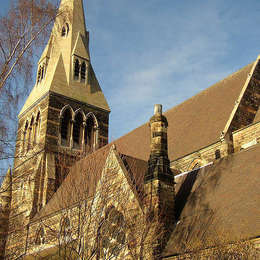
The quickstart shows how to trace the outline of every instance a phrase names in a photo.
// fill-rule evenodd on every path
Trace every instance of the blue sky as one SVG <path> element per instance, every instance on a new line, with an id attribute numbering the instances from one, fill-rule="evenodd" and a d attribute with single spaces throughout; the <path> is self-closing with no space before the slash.
<path id="1" fill-rule="evenodd" d="M 155 103 L 162 103 L 165 111 L 178 104 L 256 59 L 260 52 L 260 0 L 245 1 L 215 0 L 182 0 L 84 0 L 87 27 L 90 32 L 90 46 L 92 63 L 98 79 L 111 108 L 110 121 L 110 141 L 119 137 L 149 120 Z M 8 3 L 4 1 L 2 13 Z"/>

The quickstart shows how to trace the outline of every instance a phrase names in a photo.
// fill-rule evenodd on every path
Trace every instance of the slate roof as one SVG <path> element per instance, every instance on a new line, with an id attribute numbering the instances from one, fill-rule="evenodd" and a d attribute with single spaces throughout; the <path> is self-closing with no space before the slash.
<path id="1" fill-rule="evenodd" d="M 100 178 L 103 169 L 105 165 L 106 160 L 109 153 L 109 146 L 106 146 L 89 155 L 85 158 L 79 161 L 72 166 L 68 175 L 63 182 L 57 191 L 50 200 L 33 219 L 36 220 L 41 218 L 47 215 L 58 211 L 67 207 L 71 206 L 80 200 L 84 198 L 90 197 L 94 194 L 97 182 Z"/>
<path id="2" fill-rule="evenodd" d="M 196 170 L 186 175 L 176 179 L 176 212 L 177 224 L 172 234 L 164 253 L 165 256 L 173 255 L 182 252 L 183 248 L 188 245 L 195 244 L 199 241 L 211 240 L 213 243 L 220 237 L 226 241 L 230 241 L 238 239 L 254 238 L 260 235 L 260 180 L 259 176 L 260 168 L 260 162 L 259 158 L 260 150 L 260 144 L 251 148 L 218 160 L 213 164 L 197 171 Z"/>
<path id="3" fill-rule="evenodd" d="M 168 138 L 169 156 L 170 160 L 175 160 L 218 141 L 221 134 L 227 122 L 234 107 L 234 105 L 244 85 L 250 71 L 252 69 L 253 63 L 251 63 L 243 68 L 205 90 L 199 93 L 181 104 L 176 106 L 164 113 L 167 118 L 169 124 L 168 133 Z M 144 160 L 148 160 L 150 151 L 150 132 L 148 122 L 115 141 L 116 144 L 119 149 L 124 151 L 125 154 Z"/>
<path id="4" fill-rule="evenodd" d="M 94 195 L 96 188 L 97 183 L 100 179 L 106 160 L 112 145 L 110 144 L 100 149 L 84 158 L 71 167 L 70 172 L 61 185 L 57 191 L 46 205 L 34 218 L 34 221 L 65 208 L 69 207 L 73 205 L 77 202 L 85 198 L 85 199 L 89 198 Z M 147 162 L 139 159 L 135 158 L 119 153 L 121 159 L 129 175 L 126 176 L 128 180 L 130 185 L 138 197 L 139 201 L 143 200 L 142 199 L 143 191 L 143 184 L 144 174 L 147 169 Z"/>

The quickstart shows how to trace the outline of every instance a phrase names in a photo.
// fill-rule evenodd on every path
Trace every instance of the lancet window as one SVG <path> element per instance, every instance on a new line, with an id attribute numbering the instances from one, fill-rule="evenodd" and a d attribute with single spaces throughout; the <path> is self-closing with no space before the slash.
<path id="1" fill-rule="evenodd" d="M 60 144 L 63 146 L 70 147 L 74 149 L 82 150 L 87 153 L 92 151 L 96 149 L 98 144 L 97 145 L 98 135 L 98 128 L 97 121 L 95 116 L 91 111 L 86 117 L 83 111 L 79 109 L 75 112 L 68 106 L 62 109 L 60 119 Z"/>
<path id="2" fill-rule="evenodd" d="M 74 79 L 77 80 L 79 79 L 80 67 L 79 60 L 77 59 L 75 60 L 74 69 Z"/>
<path id="3" fill-rule="evenodd" d="M 40 112 L 38 112 L 35 123 L 34 138 L 34 144 L 37 144 L 39 140 L 40 133 L 41 121 Z"/>
<path id="4" fill-rule="evenodd" d="M 81 66 L 81 81 L 83 81 L 84 82 L 86 78 L 86 64 L 84 61 Z"/>
<path id="5" fill-rule="evenodd" d="M 67 108 L 64 112 L 62 116 L 61 117 L 61 123 L 60 127 L 61 127 L 60 131 L 61 141 L 61 145 L 66 146 L 70 146 L 71 127 L 72 125 L 72 116 L 71 112 L 69 108 Z"/>
<path id="6" fill-rule="evenodd" d="M 87 66 L 85 61 L 80 61 L 77 57 L 74 62 L 74 80 L 79 81 L 83 83 L 86 81 L 87 71 Z"/>
<path id="7" fill-rule="evenodd" d="M 64 37 L 66 37 L 68 35 L 69 31 L 69 26 L 67 22 L 62 28 L 61 32 L 61 36 Z"/>
<path id="8" fill-rule="evenodd" d="M 85 145 L 85 151 L 88 152 L 89 152 L 94 150 L 95 140 L 95 133 L 94 128 L 95 130 L 95 123 L 93 117 L 94 116 L 89 116 L 86 121 L 84 141 Z"/>
<path id="9" fill-rule="evenodd" d="M 37 77 L 37 84 L 41 82 L 43 79 L 45 75 L 46 71 L 46 65 L 45 63 L 40 66 L 39 67 Z"/>
<path id="10" fill-rule="evenodd" d="M 27 140 L 28 130 L 29 124 L 27 120 L 26 122 L 23 133 L 23 139 L 22 150 L 23 152 L 26 148 Z"/>
<path id="11" fill-rule="evenodd" d="M 83 126 L 83 116 L 81 112 L 78 112 L 75 117 L 74 121 L 73 130 L 73 148 L 80 149 L 81 149 L 82 145 Z"/>
<path id="12" fill-rule="evenodd" d="M 34 117 L 32 117 L 31 122 L 29 127 L 28 136 L 28 142 L 27 151 L 29 151 L 32 147 L 32 138 L 34 135 Z"/>

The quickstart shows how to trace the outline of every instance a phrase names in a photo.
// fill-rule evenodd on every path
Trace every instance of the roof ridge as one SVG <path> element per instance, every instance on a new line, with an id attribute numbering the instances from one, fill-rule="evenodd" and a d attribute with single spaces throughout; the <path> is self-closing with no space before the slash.
<path id="1" fill-rule="evenodd" d="M 218 84 L 219 84 L 224 81 L 231 78 L 249 66 L 253 66 L 251 65 L 256 61 L 252 62 L 239 69 L 239 70 L 234 72 L 223 79 L 214 83 L 215 84 L 211 85 L 207 88 L 199 92 L 191 97 L 176 105 L 170 108 L 163 113 L 165 115 L 166 115 L 173 110 L 189 102 L 195 98 L 196 98 L 214 88 Z M 123 135 L 118 138 L 111 143 L 115 143 L 119 140 L 130 134 L 134 131 L 148 124 L 150 122 L 148 121 L 144 123 L 130 131 Z"/>

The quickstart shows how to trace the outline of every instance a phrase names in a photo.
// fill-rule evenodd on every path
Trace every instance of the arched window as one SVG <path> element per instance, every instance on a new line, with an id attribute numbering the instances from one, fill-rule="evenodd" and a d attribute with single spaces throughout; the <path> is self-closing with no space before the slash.
<path id="1" fill-rule="evenodd" d="M 94 120 L 92 116 L 89 116 L 87 119 L 85 129 L 85 134 L 84 138 L 85 138 L 84 142 L 85 144 L 85 148 L 86 152 L 90 152 L 93 151 L 94 146 L 95 142 L 95 134 L 94 130 L 95 126 Z"/>
<path id="2" fill-rule="evenodd" d="M 73 147 L 77 149 L 81 149 L 82 145 L 82 138 L 83 128 L 82 130 L 83 122 L 83 117 L 81 113 L 79 111 L 75 117 L 73 128 Z"/>
<path id="3" fill-rule="evenodd" d="M 45 240 L 44 235 L 45 237 L 45 233 L 43 227 L 41 227 L 41 229 L 40 227 L 36 233 L 36 237 L 35 242 L 36 245 L 40 245 L 44 244 Z"/>
<path id="4" fill-rule="evenodd" d="M 74 69 L 74 79 L 77 80 L 79 79 L 80 67 L 79 60 L 77 59 L 75 60 Z"/>
<path id="5" fill-rule="evenodd" d="M 41 66 L 40 66 L 38 70 L 37 82 L 38 84 L 41 80 L 42 68 Z"/>
<path id="6" fill-rule="evenodd" d="M 62 28 L 61 36 L 64 37 L 66 36 L 66 27 L 64 25 Z"/>
<path id="7" fill-rule="evenodd" d="M 66 218 L 62 219 L 60 229 L 60 242 L 63 243 L 67 243 L 71 241 L 71 237 L 72 233 L 70 222 L 68 217 L 64 217 Z"/>
<path id="8" fill-rule="evenodd" d="M 71 111 L 68 109 L 66 109 L 63 114 L 61 118 L 60 132 L 61 138 L 61 145 L 66 146 L 70 146 L 71 127 L 71 123 L 72 117 Z"/>
<path id="9" fill-rule="evenodd" d="M 86 76 L 86 64 L 84 61 L 81 66 L 81 81 L 84 82 L 85 82 Z"/>
<path id="10" fill-rule="evenodd" d="M 68 35 L 69 31 L 69 26 L 67 22 L 62 28 L 61 35 L 62 37 L 66 37 Z"/>
<path id="11" fill-rule="evenodd" d="M 45 68 L 43 65 L 41 72 L 41 80 L 44 78 Z"/>
<path id="12" fill-rule="evenodd" d="M 41 120 L 40 116 L 40 112 L 38 112 L 36 119 L 35 126 L 34 139 L 34 143 L 37 144 L 40 134 Z"/>
<path id="13" fill-rule="evenodd" d="M 26 146 L 27 141 L 28 129 L 29 124 L 27 120 L 26 122 L 23 134 L 23 138 L 22 151 L 24 151 Z"/>
<path id="14" fill-rule="evenodd" d="M 123 214 L 116 209 L 117 208 L 112 207 L 106 214 L 105 218 L 100 225 L 99 229 L 98 230 L 98 244 L 99 248 L 98 253 L 98 259 L 110 259 L 119 256 L 121 249 L 123 248 L 126 241 L 125 228 L 125 220 Z"/>
<path id="15" fill-rule="evenodd" d="M 221 153 L 219 149 L 218 148 L 215 152 L 215 159 L 217 159 L 221 158 Z"/>
<path id="16" fill-rule="evenodd" d="M 32 117 L 29 129 L 28 138 L 28 143 L 27 150 L 29 151 L 32 147 L 32 138 L 34 131 L 34 117 Z"/>

